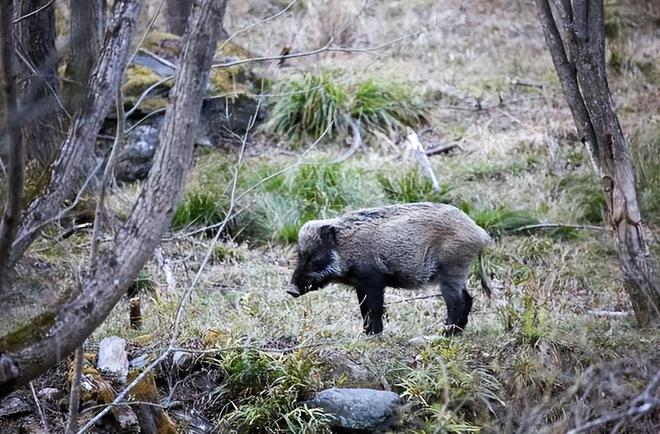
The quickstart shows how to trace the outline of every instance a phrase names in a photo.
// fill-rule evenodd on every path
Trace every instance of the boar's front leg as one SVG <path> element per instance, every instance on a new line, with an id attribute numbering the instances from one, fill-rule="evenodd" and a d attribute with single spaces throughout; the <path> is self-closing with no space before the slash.
<path id="1" fill-rule="evenodd" d="M 377 285 L 373 284 L 359 285 L 356 289 L 357 295 L 363 320 L 363 325 L 365 333 L 370 335 L 383 333 L 383 324 L 382 320 L 384 299 L 384 285 Z"/>

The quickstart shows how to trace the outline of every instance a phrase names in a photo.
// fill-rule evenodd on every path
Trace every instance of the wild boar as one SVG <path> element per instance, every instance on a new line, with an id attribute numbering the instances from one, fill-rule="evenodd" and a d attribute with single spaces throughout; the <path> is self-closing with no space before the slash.
<path id="1" fill-rule="evenodd" d="M 473 301 L 465 286 L 472 262 L 478 257 L 483 291 L 490 297 L 489 280 L 482 266 L 481 251 L 491 243 L 490 235 L 462 211 L 450 205 L 430 203 L 409 203 L 355 211 L 338 218 L 309 221 L 301 227 L 298 237 L 298 262 L 287 292 L 295 298 L 319 289 L 330 283 L 339 283 L 352 286 L 356 291 L 366 334 L 380 334 L 383 330 L 384 287 L 415 289 L 431 283 L 439 283 L 447 308 L 446 333 L 453 334 L 462 331 L 466 326 Z"/>

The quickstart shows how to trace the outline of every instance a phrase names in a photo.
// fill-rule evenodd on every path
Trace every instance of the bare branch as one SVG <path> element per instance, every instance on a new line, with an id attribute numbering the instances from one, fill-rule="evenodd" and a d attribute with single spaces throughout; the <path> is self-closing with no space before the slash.
<path id="1" fill-rule="evenodd" d="M 570 229 L 584 230 L 603 231 L 609 231 L 610 228 L 600 226 L 590 225 L 581 225 L 565 224 L 545 223 L 543 224 L 536 224 L 523 226 L 515 229 L 511 230 L 512 233 L 519 232 L 541 229 L 563 229 L 561 228 Z"/>
<path id="2" fill-rule="evenodd" d="M 71 379 L 71 385 L 69 399 L 69 412 L 67 418 L 68 419 L 65 431 L 65 434 L 71 434 L 75 433 L 78 427 L 78 422 L 77 420 L 79 413 L 80 390 L 82 375 L 82 371 L 84 359 L 84 348 L 81 346 L 76 349 L 74 357 L 73 375 Z"/>
<path id="3" fill-rule="evenodd" d="M 55 0 L 50 0 L 49 2 L 29 13 L 19 17 L 13 20 L 12 24 L 17 24 L 22 21 L 32 16 L 37 14 L 42 11 L 51 6 L 54 4 Z"/>

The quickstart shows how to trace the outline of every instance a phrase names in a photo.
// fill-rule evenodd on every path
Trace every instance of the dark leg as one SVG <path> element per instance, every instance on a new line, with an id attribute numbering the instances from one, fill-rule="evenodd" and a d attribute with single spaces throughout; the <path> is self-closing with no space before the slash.
<path id="1" fill-rule="evenodd" d="M 362 316 L 365 333 L 370 334 L 380 334 L 383 330 L 383 325 L 382 321 L 384 297 L 384 286 L 376 285 L 368 286 L 356 288 L 359 303 Z"/>
<path id="2" fill-rule="evenodd" d="M 465 328 L 468 322 L 468 316 L 471 310 L 473 302 L 472 298 L 465 288 L 467 276 L 467 272 L 463 273 L 458 273 L 454 275 L 445 275 L 440 278 L 441 291 L 447 307 L 447 317 L 446 324 L 448 327 L 444 334 L 451 335 L 462 332 Z"/>

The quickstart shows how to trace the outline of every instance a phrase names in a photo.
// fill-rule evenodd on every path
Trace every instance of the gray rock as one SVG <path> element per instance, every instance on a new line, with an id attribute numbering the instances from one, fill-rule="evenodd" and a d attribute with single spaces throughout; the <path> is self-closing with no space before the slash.
<path id="1" fill-rule="evenodd" d="M 303 403 L 309 407 L 321 408 L 328 414 L 335 418 L 331 426 L 345 430 L 373 432 L 389 425 L 392 418 L 396 417 L 397 410 L 401 407 L 400 396 L 393 392 L 358 388 L 352 389 L 332 388 L 320 392 L 312 399 Z"/>
<path id="2" fill-rule="evenodd" d="M 6 398 L 0 402 L 0 418 L 5 417 L 18 417 L 28 413 L 32 412 L 32 405 L 29 399 L 26 398 L 17 393 L 15 393 L 10 395 Z"/>
<path id="3" fill-rule="evenodd" d="M 118 156 L 114 171 L 116 179 L 121 182 L 131 182 L 146 178 L 153 162 L 153 158 L 159 143 L 159 131 L 162 119 L 160 117 L 156 122 L 139 125 L 126 136 L 126 143 L 124 148 Z"/>
<path id="4" fill-rule="evenodd" d="M 412 345 L 418 347 L 423 347 L 434 343 L 444 338 L 439 335 L 421 335 L 423 336 L 414 337 L 407 342 Z"/>
<path id="5" fill-rule="evenodd" d="M 126 382 L 129 366 L 126 349 L 126 340 L 116 336 L 112 336 L 103 339 L 99 344 L 99 349 L 97 367 L 100 371 L 123 384 Z"/>

